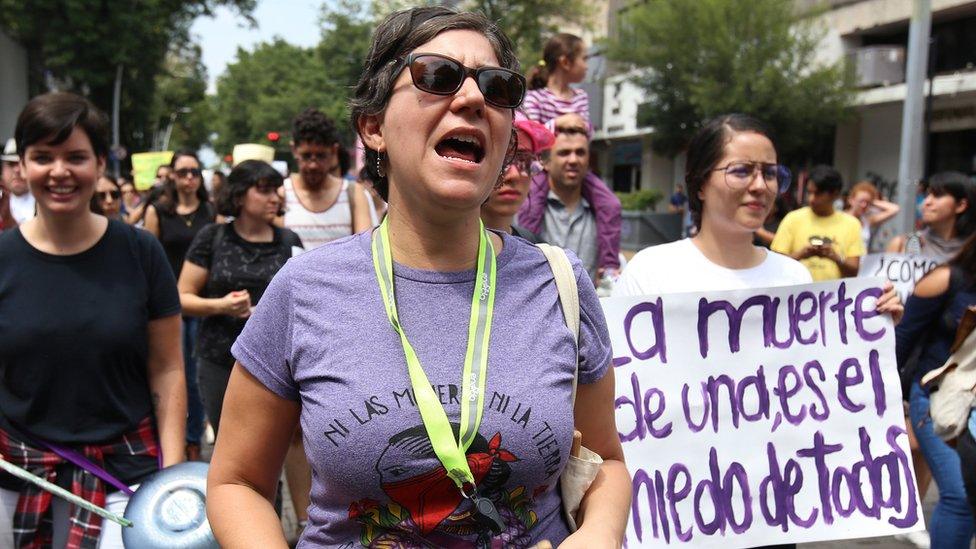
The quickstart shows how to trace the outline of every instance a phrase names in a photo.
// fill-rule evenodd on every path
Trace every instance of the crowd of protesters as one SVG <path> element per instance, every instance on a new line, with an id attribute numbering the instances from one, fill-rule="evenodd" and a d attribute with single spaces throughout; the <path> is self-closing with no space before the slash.
<path id="1" fill-rule="evenodd" d="M 351 102 L 352 125 L 366 154 L 356 179 L 335 122 L 313 107 L 295 115 L 289 149 L 297 170 L 284 176 L 265 159 L 235 157 L 228 173 L 214 172 L 208 184 L 195 151 L 176 151 L 150 190 L 139 192 L 131 178 L 108 175 L 107 117 L 79 95 L 52 92 L 29 101 L 3 151 L 0 225 L 0 455 L 99 505 L 121 512 L 138 484 L 159 467 L 203 458 L 209 425 L 217 440 L 211 463 L 207 510 L 215 534 L 224 547 L 280 546 L 295 533 L 305 545 L 503 545 L 529 547 L 545 539 L 569 547 L 614 547 L 622 542 L 630 506 L 630 484 L 614 422 L 614 385 L 609 334 L 596 292 L 623 296 L 787 286 L 855 276 L 869 248 L 926 256 L 940 263 L 903 304 L 890 284 L 875 306 L 897 324 L 897 349 L 921 494 L 934 479 L 940 494 L 925 536 L 912 537 L 918 546 L 963 547 L 973 540 L 976 497 L 976 419 L 954 449 L 934 434 L 921 376 L 944 362 L 963 312 L 976 301 L 976 182 L 956 171 L 933 175 L 922 186 L 918 231 L 878 243 L 878 228 L 900 212 L 871 182 L 846 187 L 838 170 L 817 165 L 795 178 L 778 158 L 775 134 L 759 117 L 732 113 L 707 120 L 688 145 L 685 177 L 669 201 L 669 211 L 683 217 L 687 237 L 639 251 L 627 261 L 621 251 L 621 203 L 590 165 L 588 97 L 576 87 L 588 70 L 585 43 L 569 33 L 552 37 L 526 79 L 507 37 L 483 16 L 426 6 L 391 14 L 376 30 Z M 561 514 L 562 499 L 526 432 L 463 407 L 468 401 L 425 391 L 458 383 L 459 365 L 478 370 L 470 357 L 488 353 L 495 386 L 546 412 L 555 436 L 565 442 L 578 429 L 586 446 L 602 457 L 601 480 L 587 491 L 572 529 Z M 0 473 L 0 546 L 122 547 L 120 528 L 10 476 Z M 579 292 L 579 335 L 565 324 L 552 270 L 539 242 L 567 249 Z M 368 420 L 389 410 L 370 396 L 406 389 L 420 412 L 377 424 Z M 283 469 L 300 531 L 281 532 L 280 481 Z M 500 494 L 518 487 L 528 490 L 533 521 L 524 520 Z M 784 197 L 801 182 L 806 205 L 788 212 Z M 458 473 L 440 437 L 469 457 Z M 355 428 L 336 419 L 367 407 Z M 487 315 L 474 305 L 489 294 Z"/>

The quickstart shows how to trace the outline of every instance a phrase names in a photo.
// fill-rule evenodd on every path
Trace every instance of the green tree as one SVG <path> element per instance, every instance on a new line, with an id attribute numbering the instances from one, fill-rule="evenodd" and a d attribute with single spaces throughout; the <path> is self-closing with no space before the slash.
<path id="1" fill-rule="evenodd" d="M 640 123 L 654 128 L 653 146 L 662 153 L 673 155 L 682 150 L 703 120 L 723 113 L 742 112 L 758 116 L 776 129 L 780 156 L 790 161 L 803 162 L 829 142 L 833 126 L 845 117 L 852 95 L 850 81 L 843 64 L 825 65 L 817 61 L 817 47 L 824 34 L 809 14 L 798 15 L 793 2 L 781 0 L 751 0 L 744 2 L 733 0 L 657 0 L 637 5 L 625 13 L 620 34 L 608 45 L 611 58 L 645 69 L 633 80 L 646 90 L 650 102 L 641 110 Z"/>
<path id="2" fill-rule="evenodd" d="M 514 43 L 525 72 L 541 59 L 543 46 L 547 39 L 567 27 L 592 28 L 597 12 L 595 4 L 584 0 L 463 0 L 457 4 L 459 10 L 480 11 L 497 24 Z M 376 15 L 376 23 L 390 12 L 415 6 L 437 4 L 441 3 L 431 0 L 373 0 L 371 11 Z"/>
<path id="3" fill-rule="evenodd" d="M 323 67 L 312 49 L 292 45 L 277 37 L 273 42 L 260 44 L 251 52 L 239 48 L 236 59 L 217 80 L 217 93 L 214 100 L 216 128 L 218 135 L 214 148 L 222 154 L 229 153 L 235 144 L 249 142 L 267 143 L 266 135 L 268 131 L 288 132 L 292 118 L 306 107 L 313 106 L 331 114 L 341 107 L 342 97 L 336 95 L 327 84 Z"/>
<path id="4" fill-rule="evenodd" d="M 88 0 L 65 1 L 61 0 L 0 0 L 0 28 L 24 47 L 28 54 L 30 94 L 35 95 L 53 88 L 75 91 L 85 95 L 106 112 L 111 112 L 117 66 L 123 68 L 120 124 L 122 141 L 133 149 L 147 148 L 151 140 L 154 123 L 151 119 L 157 76 L 162 69 L 166 55 L 174 44 L 189 42 L 189 27 L 195 17 L 209 14 L 218 6 L 231 6 L 247 17 L 257 0 L 141 0 L 137 2 L 112 2 Z"/>
<path id="5" fill-rule="evenodd" d="M 321 40 L 315 48 L 303 48 L 288 43 L 281 39 L 259 45 L 252 51 L 238 50 L 237 58 L 217 80 L 217 93 L 214 101 L 217 132 L 216 149 L 223 154 L 230 152 L 234 144 L 246 142 L 268 143 L 266 137 L 267 131 L 276 131 L 284 135 L 277 147 L 283 148 L 287 145 L 292 119 L 306 107 L 315 107 L 333 118 L 346 142 L 351 142 L 352 132 L 348 125 L 347 104 L 350 90 L 358 80 L 375 23 L 371 12 L 353 0 L 340 0 L 336 3 L 324 5 L 320 16 Z"/>
<path id="6" fill-rule="evenodd" d="M 172 125 L 168 149 L 187 148 L 196 150 L 208 143 L 213 114 L 211 104 L 206 95 L 207 81 L 207 73 L 202 61 L 199 44 L 180 44 L 173 48 L 165 58 L 161 72 L 156 77 L 156 89 L 153 105 L 149 118 L 152 122 L 155 136 L 160 141 Z M 165 147 L 163 143 L 158 143 L 160 147 Z"/>
<path id="7" fill-rule="evenodd" d="M 595 3 L 584 0 L 467 0 L 462 5 L 462 9 L 480 10 L 491 20 L 496 22 L 514 43 L 525 72 L 541 59 L 543 47 L 547 39 L 568 26 L 588 29 L 592 27 L 593 20 L 596 15 Z"/>

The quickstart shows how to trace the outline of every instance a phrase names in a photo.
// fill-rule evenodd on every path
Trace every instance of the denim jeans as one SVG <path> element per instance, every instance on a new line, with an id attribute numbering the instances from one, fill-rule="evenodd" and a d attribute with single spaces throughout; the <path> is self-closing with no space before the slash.
<path id="1" fill-rule="evenodd" d="M 961 467 L 961 473 L 963 477 L 965 489 L 972 513 L 976 518 L 976 440 L 971 429 L 967 429 L 960 436 L 957 442 L 956 450 L 960 457 Z"/>
<path id="2" fill-rule="evenodd" d="M 929 397 L 915 380 L 910 389 L 909 414 L 921 451 L 932 472 L 933 478 L 939 490 L 939 499 L 930 518 L 928 529 L 930 533 L 932 549 L 949 549 L 968 548 L 974 535 L 974 520 L 967 501 L 958 453 L 935 434 L 929 411 Z"/>
<path id="3" fill-rule="evenodd" d="M 193 352 L 195 345 L 199 320 L 192 317 L 183 317 L 182 342 L 187 393 L 187 406 L 186 443 L 191 444 L 200 444 L 204 430 L 205 422 L 204 410 L 199 389 L 196 363 Z"/>

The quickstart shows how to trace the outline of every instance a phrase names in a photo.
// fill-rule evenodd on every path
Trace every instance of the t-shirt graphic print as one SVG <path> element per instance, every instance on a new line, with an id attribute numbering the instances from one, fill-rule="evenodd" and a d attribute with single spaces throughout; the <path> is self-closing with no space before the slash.
<path id="1" fill-rule="evenodd" d="M 505 525 L 502 532 L 494 536 L 450 478 L 434 453 L 414 397 L 399 337 L 389 324 L 372 264 L 369 231 L 331 243 L 292 259 L 278 272 L 232 350 L 238 361 L 274 394 L 301 403 L 300 421 L 307 455 L 314 472 L 308 523 L 298 547 L 529 547 L 545 539 L 557 544 L 568 535 L 557 484 L 571 447 L 573 424 L 571 396 L 576 354 L 573 336 L 565 325 L 551 271 L 539 248 L 506 234 L 497 259 L 498 282 L 489 351 L 483 413 L 476 438 L 465 453 L 477 486 L 477 496 L 491 500 Z M 455 432 L 460 421 L 461 375 L 475 271 L 440 273 L 393 264 L 399 319 Z M 570 254 L 581 291 L 580 384 L 592 383 L 604 377 L 611 359 L 609 338 L 599 301 L 578 259 Z"/>

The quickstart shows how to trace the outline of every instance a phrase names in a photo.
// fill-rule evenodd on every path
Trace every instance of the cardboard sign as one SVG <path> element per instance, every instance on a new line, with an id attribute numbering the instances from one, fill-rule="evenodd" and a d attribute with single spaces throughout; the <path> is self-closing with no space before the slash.
<path id="1" fill-rule="evenodd" d="M 157 151 L 155 152 L 146 152 L 133 154 L 131 159 L 132 163 L 132 170 L 136 189 L 142 191 L 150 189 L 155 182 L 157 169 L 160 165 L 169 164 L 173 155 L 173 151 Z"/>
<path id="2" fill-rule="evenodd" d="M 915 286 L 924 275 L 940 264 L 931 258 L 915 255 L 887 253 L 879 253 L 861 256 L 858 276 L 881 277 L 893 283 L 903 303 L 907 300 L 908 296 L 912 294 Z"/>
<path id="3" fill-rule="evenodd" d="M 613 347 L 616 382 L 616 419 L 634 489 L 627 538 L 628 547 L 743 547 L 885 535 L 924 528 L 904 421 L 894 350 L 894 331 L 890 318 L 873 311 L 883 281 L 864 278 L 769 289 L 604 299 Z"/>

